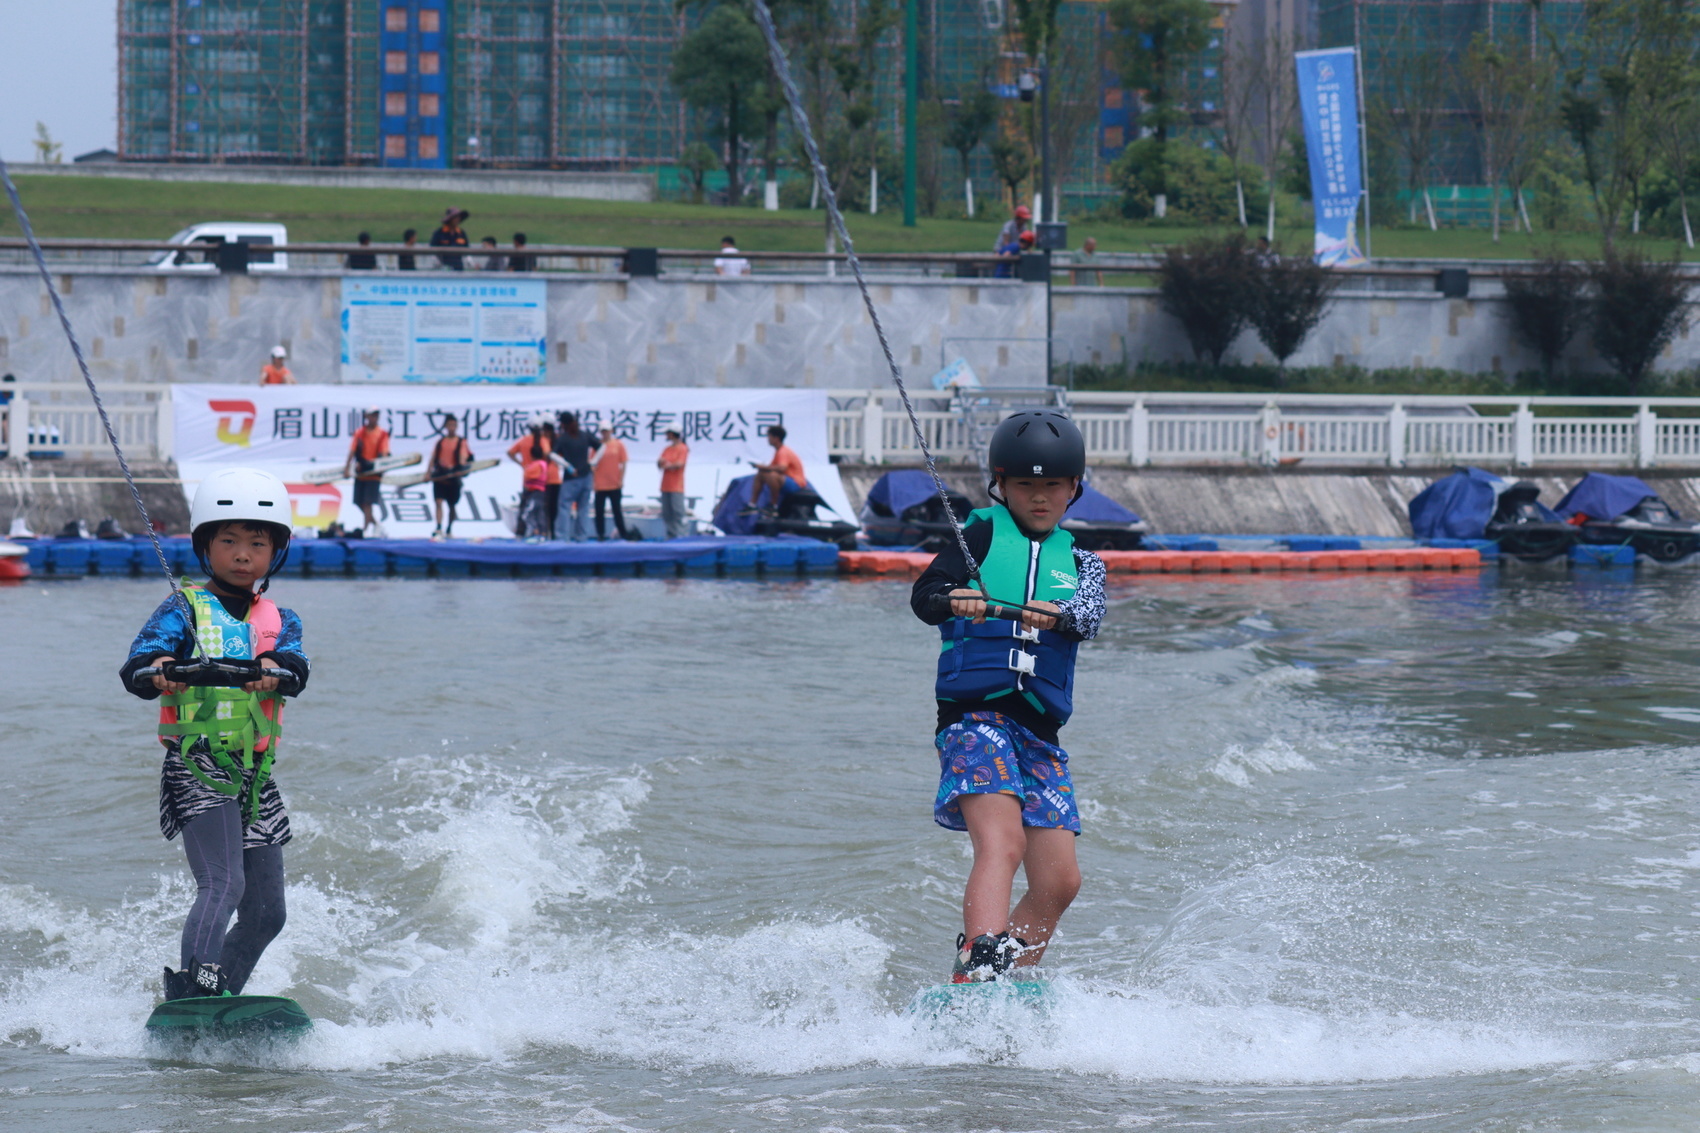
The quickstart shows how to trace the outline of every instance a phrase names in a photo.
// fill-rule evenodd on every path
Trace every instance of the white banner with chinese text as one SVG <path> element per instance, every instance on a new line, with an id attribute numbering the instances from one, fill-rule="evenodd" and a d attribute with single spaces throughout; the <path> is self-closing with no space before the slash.
<path id="1" fill-rule="evenodd" d="M 855 522 L 835 467 L 829 463 L 824 390 L 689 388 L 342 386 L 321 385 L 249 386 L 183 384 L 172 387 L 175 460 L 191 501 L 198 480 L 215 468 L 238 465 L 268 469 L 288 483 L 296 526 L 323 529 L 335 522 L 356 530 L 362 521 L 348 480 L 312 485 L 302 479 L 310 471 L 343 466 L 364 407 L 377 406 L 394 454 L 420 453 L 422 471 L 448 414 L 456 415 L 475 459 L 502 458 L 502 464 L 467 476 L 454 534 L 470 538 L 511 535 L 501 522 L 501 506 L 514 507 L 521 489 L 520 467 L 506 456 L 537 412 L 575 411 L 591 432 L 608 424 L 629 449 L 623 501 L 630 512 L 658 505 L 660 472 L 656 465 L 669 428 L 680 430 L 690 448 L 685 491 L 693 514 L 706 521 L 732 479 L 749 474 L 751 462 L 769 463 L 773 451 L 763 435 L 770 424 L 783 425 L 811 484 L 838 514 Z M 381 519 L 390 537 L 428 537 L 434 526 L 432 485 L 382 487 Z"/>

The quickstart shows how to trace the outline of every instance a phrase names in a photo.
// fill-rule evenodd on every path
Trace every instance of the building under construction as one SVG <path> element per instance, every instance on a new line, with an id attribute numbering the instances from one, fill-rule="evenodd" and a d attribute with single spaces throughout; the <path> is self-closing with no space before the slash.
<path id="1" fill-rule="evenodd" d="M 622 169 L 674 162 L 682 147 L 687 115 L 666 78 L 684 24 L 672 0 L 119 0 L 119 151 L 123 160 L 356 165 L 433 168 L 507 166 Z"/>

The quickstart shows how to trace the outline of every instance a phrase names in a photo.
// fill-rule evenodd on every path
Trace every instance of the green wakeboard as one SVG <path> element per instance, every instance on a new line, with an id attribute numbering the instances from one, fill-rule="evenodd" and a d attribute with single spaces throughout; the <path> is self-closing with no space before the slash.
<path id="1" fill-rule="evenodd" d="M 970 983 L 937 985 L 921 989 L 909 1004 L 908 1012 L 934 1018 L 966 1010 L 985 1010 L 990 1006 L 1000 1004 L 1015 1004 L 1032 1008 L 1044 1008 L 1051 1000 L 1050 983 L 1044 980 L 999 980 Z"/>
<path id="2" fill-rule="evenodd" d="M 286 997 L 247 995 L 227 995 L 214 997 L 192 997 L 166 1001 L 156 1007 L 145 1024 L 148 1032 L 156 1036 L 206 1037 L 226 1037 L 280 1033 L 299 1033 L 311 1028 L 311 1019 L 295 1001 Z"/>

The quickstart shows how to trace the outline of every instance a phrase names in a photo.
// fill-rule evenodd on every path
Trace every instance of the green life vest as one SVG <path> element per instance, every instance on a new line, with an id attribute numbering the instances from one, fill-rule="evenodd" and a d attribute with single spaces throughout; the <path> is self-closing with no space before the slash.
<path id="1" fill-rule="evenodd" d="M 207 787 L 232 797 L 241 796 L 245 778 L 249 784 L 243 823 L 252 823 L 258 812 L 260 791 L 269 776 L 281 730 L 282 698 L 275 693 L 250 693 L 239 688 L 189 687 L 183 693 L 162 695 L 158 733 L 161 738 L 174 737 L 180 741 L 179 754 L 188 770 Z M 181 588 L 193 612 L 193 627 L 200 653 L 209 658 L 253 659 L 275 647 L 282 616 L 271 600 L 255 597 L 245 620 L 236 620 L 210 592 L 185 580 Z M 198 739 L 205 739 L 212 761 L 227 778 L 223 779 L 206 774 L 189 754 Z"/>
<path id="2" fill-rule="evenodd" d="M 1061 725 L 1072 714 L 1072 684 L 1078 641 L 1053 630 L 1028 630 L 1018 621 L 991 619 L 978 625 L 965 618 L 952 618 L 940 626 L 941 646 L 934 695 L 942 701 L 978 701 L 1016 694 Z M 1028 538 L 1005 507 L 998 505 L 971 513 L 968 523 L 990 522 L 993 536 L 979 574 L 990 598 L 1025 604 L 1037 601 L 1059 603 L 1076 597 L 1079 584 L 1071 534 L 1058 525 L 1042 541 Z"/>

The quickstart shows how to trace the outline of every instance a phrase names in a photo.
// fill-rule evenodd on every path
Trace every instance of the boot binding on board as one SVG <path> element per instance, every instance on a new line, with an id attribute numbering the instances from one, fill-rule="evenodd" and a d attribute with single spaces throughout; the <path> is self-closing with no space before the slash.
<path id="1" fill-rule="evenodd" d="M 994 981 L 1011 967 L 1016 959 L 1027 946 L 1025 942 L 1013 937 L 1007 931 L 996 935 L 981 934 L 970 945 L 965 934 L 959 934 L 957 942 L 958 951 L 952 974 L 952 984 L 987 982 Z"/>

